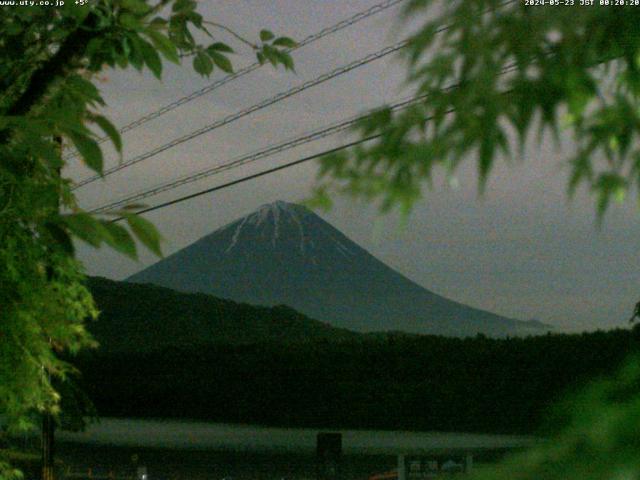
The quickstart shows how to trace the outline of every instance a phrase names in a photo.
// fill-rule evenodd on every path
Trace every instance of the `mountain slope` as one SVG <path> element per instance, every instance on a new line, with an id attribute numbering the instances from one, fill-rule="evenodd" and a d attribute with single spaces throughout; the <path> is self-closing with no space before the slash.
<path id="1" fill-rule="evenodd" d="M 101 313 L 98 321 L 89 323 L 88 328 L 101 345 L 101 352 L 148 352 L 165 348 L 209 344 L 247 344 L 261 342 L 294 342 L 320 340 L 344 340 L 356 338 L 359 334 L 310 319 L 286 306 L 260 307 L 223 300 L 210 295 L 184 293 L 152 285 L 142 285 L 119 282 L 97 277 L 88 278 L 88 286 Z"/>
<path id="2" fill-rule="evenodd" d="M 423 288 L 381 262 L 322 219 L 302 206 L 279 201 L 268 205 L 204 237 L 187 247 L 130 277 L 128 281 L 138 283 L 151 283 L 186 292 L 202 292 L 237 301 L 261 305 L 285 304 L 313 318 L 328 322 L 335 326 L 363 331 L 398 330 L 409 332 L 463 336 L 481 333 L 497 336 L 544 332 L 537 325 L 505 318 L 449 300 Z"/>

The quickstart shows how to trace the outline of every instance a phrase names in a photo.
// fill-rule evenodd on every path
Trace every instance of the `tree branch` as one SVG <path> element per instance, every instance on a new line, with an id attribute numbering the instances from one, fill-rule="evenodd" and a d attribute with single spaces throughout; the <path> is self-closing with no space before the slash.
<path id="1" fill-rule="evenodd" d="M 243 37 L 229 28 L 223 25 L 216 22 L 204 20 L 202 23 L 210 25 L 223 30 L 227 32 L 243 43 L 251 47 L 252 49 L 257 50 L 258 46 Z"/>
<path id="2" fill-rule="evenodd" d="M 82 57 L 90 40 L 98 34 L 90 28 L 94 22 L 94 16 L 90 14 L 80 26 L 65 39 L 56 53 L 37 70 L 33 74 L 25 91 L 8 110 L 7 115 L 14 116 L 21 116 L 30 112 L 32 108 L 40 102 L 47 92 L 50 85 L 56 80 L 63 75 L 74 59 Z"/>

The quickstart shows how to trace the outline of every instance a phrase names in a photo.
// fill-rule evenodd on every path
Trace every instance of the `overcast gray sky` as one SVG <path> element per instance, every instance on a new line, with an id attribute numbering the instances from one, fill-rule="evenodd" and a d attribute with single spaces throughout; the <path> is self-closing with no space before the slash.
<path id="1" fill-rule="evenodd" d="M 640 297 L 638 259 L 640 228 L 635 203 L 611 207 L 600 230 L 596 225 L 592 199 L 582 191 L 569 203 L 565 191 L 567 173 L 562 164 L 572 146 L 567 142 L 561 149 L 548 140 L 532 138 L 522 157 L 498 163 L 483 197 L 477 196 L 475 166 L 470 160 L 459 170 L 457 189 L 441 179 L 424 195 L 404 227 L 395 215 L 380 216 L 375 206 L 339 197 L 333 210 L 320 215 L 387 264 L 428 289 L 462 303 L 519 319 L 536 318 L 562 329 L 577 330 L 623 326 Z M 411 93 L 402 87 L 404 69 L 397 56 L 380 60 L 172 149 L 77 191 L 83 207 L 91 208 L 185 174 L 189 174 L 354 115 L 381 104 L 407 97 Z M 296 75 L 264 67 L 125 135 L 125 160 L 365 55 L 403 38 L 397 19 L 397 7 L 295 52 Z M 309 197 L 316 173 L 316 164 L 304 164 L 147 215 L 165 235 L 164 253 L 173 252 L 262 205 L 279 199 L 294 202 Z M 203 14 L 252 38 L 262 27 L 299 39 L 374 5 L 379 0 L 223 0 L 200 2 Z M 218 79 L 218 72 L 210 79 L 199 78 L 191 69 L 167 68 L 163 83 L 136 72 L 107 72 L 101 86 L 109 107 L 105 113 L 120 126 Z M 151 205 L 253 173 L 345 142 L 345 135 L 315 142 L 268 159 L 161 194 L 145 201 Z M 80 255 L 89 274 L 121 279 L 158 260 L 144 252 L 137 263 L 106 250 L 80 246 Z M 236 69 L 253 61 L 253 54 L 221 33 L 220 37 L 237 47 Z M 80 180 L 90 173 L 75 162 L 67 173 Z M 115 165 L 119 157 L 109 152 L 106 166 Z"/>

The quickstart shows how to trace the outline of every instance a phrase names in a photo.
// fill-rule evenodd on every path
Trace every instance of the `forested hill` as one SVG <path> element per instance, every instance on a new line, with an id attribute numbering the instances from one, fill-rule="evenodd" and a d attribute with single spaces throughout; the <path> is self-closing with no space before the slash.
<path id="1" fill-rule="evenodd" d="M 187 294 L 148 284 L 136 284 L 114 281 L 98 277 L 90 277 L 87 283 L 101 312 L 99 320 L 89 324 L 89 329 L 100 343 L 102 352 L 146 352 L 168 347 L 175 347 L 209 343 L 242 344 L 270 341 L 296 342 L 328 339 L 336 341 L 354 338 L 358 334 L 311 319 L 286 306 L 263 307 L 233 302 L 204 294 Z"/>
<path id="2" fill-rule="evenodd" d="M 132 284 L 91 277 L 88 283 L 102 312 L 100 320 L 89 326 L 103 346 L 96 351 L 86 352 L 74 361 L 83 374 L 82 383 L 102 416 L 184 418 L 269 425 L 328 428 L 367 428 L 515 433 L 535 433 L 550 405 L 567 391 L 595 377 L 612 373 L 631 352 L 638 351 L 639 329 L 578 334 L 551 334 L 521 338 L 490 339 L 484 336 L 454 338 L 393 332 L 362 334 L 339 329 L 311 319 L 286 307 L 256 307 L 224 300 L 204 294 L 186 294 L 155 286 Z"/>
<path id="3" fill-rule="evenodd" d="M 498 340 L 481 337 L 461 339 L 440 337 L 384 334 L 337 342 L 323 340 L 301 343 L 262 342 L 250 345 L 201 344 L 149 353 L 107 355 L 99 351 L 78 359 L 85 389 L 94 401 L 99 413 L 104 416 L 200 419 L 210 421 L 296 427 L 333 428 L 364 428 L 397 430 L 493 432 L 498 433 L 537 433 L 550 406 L 566 392 L 576 388 L 594 377 L 611 374 L 637 346 L 637 332 L 618 330 L 577 335 L 553 335 Z"/>

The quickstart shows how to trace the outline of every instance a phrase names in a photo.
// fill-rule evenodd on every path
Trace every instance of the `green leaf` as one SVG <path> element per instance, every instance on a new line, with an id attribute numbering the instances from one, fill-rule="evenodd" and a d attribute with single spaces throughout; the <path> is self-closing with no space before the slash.
<path id="1" fill-rule="evenodd" d="M 594 186 L 597 194 L 597 209 L 598 219 L 600 222 L 607 209 L 612 197 L 618 201 L 623 201 L 628 187 L 627 180 L 616 173 L 611 173 L 607 172 L 599 175 Z"/>
<path id="2" fill-rule="evenodd" d="M 179 58 L 176 46 L 168 37 L 161 33 L 156 30 L 147 28 L 145 32 L 151 40 L 153 44 L 163 55 L 168 60 L 176 64 L 180 64 L 180 58 Z"/>
<path id="3" fill-rule="evenodd" d="M 118 55 L 114 57 L 115 61 L 116 64 L 122 69 L 126 69 L 128 66 L 128 59 L 126 56 L 122 55 Z"/>
<path id="4" fill-rule="evenodd" d="M 161 17 L 156 17 L 150 22 L 149 26 L 152 28 L 157 29 L 162 29 L 168 24 L 167 20 Z"/>
<path id="5" fill-rule="evenodd" d="M 122 39 L 120 45 L 121 53 L 124 58 L 128 60 L 130 56 L 131 52 L 131 45 L 127 35 L 125 35 Z"/>
<path id="6" fill-rule="evenodd" d="M 284 51 L 279 50 L 275 50 L 275 55 L 279 61 L 285 68 L 285 70 L 290 70 L 295 72 L 295 69 L 293 60 L 290 54 Z"/>
<path id="7" fill-rule="evenodd" d="M 260 31 L 260 39 L 262 42 L 266 42 L 271 40 L 275 38 L 275 36 L 271 31 L 264 29 Z"/>
<path id="8" fill-rule="evenodd" d="M 181 14 L 188 13 L 193 10 L 197 7 L 197 3 L 193 0 L 176 0 L 172 7 L 172 11 Z"/>
<path id="9" fill-rule="evenodd" d="M 101 223 L 109 235 L 104 239 L 111 247 L 133 259 L 137 259 L 137 249 L 134 241 L 130 233 L 123 227 L 113 222 L 103 220 Z"/>
<path id="10" fill-rule="evenodd" d="M 66 134 L 72 141 L 75 147 L 82 157 L 85 164 L 94 171 L 101 174 L 103 169 L 103 157 L 102 152 L 97 142 L 88 136 L 69 129 Z"/>
<path id="11" fill-rule="evenodd" d="M 50 107 L 47 112 L 47 120 L 58 127 L 58 129 L 69 129 L 89 136 L 91 133 L 89 129 L 85 127 L 81 118 L 80 112 L 74 108 L 75 105 L 64 105 L 68 108 L 55 108 L 55 106 Z"/>
<path id="12" fill-rule="evenodd" d="M 275 68 L 279 62 L 279 60 L 277 56 L 277 50 L 274 48 L 268 45 L 264 45 L 262 51 L 264 55 L 264 58 L 270 62 Z"/>
<path id="13" fill-rule="evenodd" d="M 28 135 L 43 136 L 49 136 L 53 135 L 53 131 L 49 122 L 39 119 L 35 119 L 24 116 L 8 116 L 4 118 L 5 125 L 9 126 L 14 129 L 27 133 Z"/>
<path id="14" fill-rule="evenodd" d="M 495 144 L 493 138 L 484 138 L 480 145 L 479 160 L 479 185 L 482 192 L 486 184 L 487 178 L 493 163 L 493 157 L 495 150 Z"/>
<path id="15" fill-rule="evenodd" d="M 579 153 L 575 158 L 571 160 L 572 170 L 568 185 L 568 194 L 571 199 L 574 195 L 576 190 L 581 181 L 586 180 L 592 181 L 593 177 L 593 173 L 591 163 L 591 152 L 587 151 L 584 151 Z"/>
<path id="16" fill-rule="evenodd" d="M 120 152 L 122 151 L 122 140 L 119 132 L 115 126 L 105 117 L 101 115 L 97 115 L 93 117 L 93 119 L 110 139 L 117 151 Z"/>
<path id="17" fill-rule="evenodd" d="M 222 70 L 227 73 L 233 73 L 233 69 L 231 61 L 227 57 L 222 54 L 215 51 L 208 51 L 209 55 L 217 67 L 218 66 Z"/>
<path id="18" fill-rule="evenodd" d="M 129 33 L 128 37 L 127 37 L 131 46 L 131 51 L 129 57 L 130 64 L 139 71 L 143 68 L 144 64 L 144 58 L 142 52 L 141 42 L 144 40 L 136 34 Z"/>
<path id="19" fill-rule="evenodd" d="M 157 256 L 162 257 L 161 244 L 160 246 L 161 237 L 155 226 L 150 222 L 142 217 L 134 214 L 127 214 L 126 219 L 132 231 L 139 240 Z"/>
<path id="20" fill-rule="evenodd" d="M 72 234 L 94 247 L 98 248 L 104 239 L 104 231 L 99 221 L 95 219 L 87 213 L 82 212 L 80 213 L 70 214 L 61 216 L 61 220 L 67 227 Z"/>
<path id="21" fill-rule="evenodd" d="M 34 156 L 47 162 L 53 170 L 57 170 L 61 168 L 63 164 L 63 162 L 59 145 L 51 141 L 36 137 L 33 137 L 30 141 L 28 146 L 29 150 Z"/>
<path id="22" fill-rule="evenodd" d="M 326 212 L 329 212 L 333 206 L 333 203 L 331 198 L 327 191 L 326 186 L 318 186 L 314 188 L 314 189 L 311 197 L 303 201 L 303 205 L 311 209 L 320 209 Z"/>
<path id="23" fill-rule="evenodd" d="M 209 76 L 213 69 L 213 64 L 211 58 L 207 54 L 202 51 L 199 51 L 194 58 L 193 63 L 194 70 L 198 73 L 202 75 Z"/>
<path id="24" fill-rule="evenodd" d="M 74 18 L 78 24 L 82 23 L 87 16 L 92 10 L 88 8 L 84 8 L 74 4 L 74 2 L 67 2 L 62 6 L 65 16 L 70 16 Z"/>
<path id="25" fill-rule="evenodd" d="M 151 9 L 144 1 L 140 0 L 121 0 L 120 3 L 123 9 L 125 9 L 138 14 L 144 14 L 148 13 Z"/>
<path id="26" fill-rule="evenodd" d="M 69 75 L 65 81 L 65 88 L 69 88 L 75 95 L 92 103 L 95 103 L 104 107 L 105 103 L 97 87 L 90 81 L 78 75 Z"/>
<path id="27" fill-rule="evenodd" d="M 102 67 L 103 58 L 104 54 L 103 51 L 105 43 L 105 39 L 93 37 L 88 43 L 85 50 L 86 51 L 86 55 L 89 60 L 89 66 L 90 71 L 99 71 Z"/>
<path id="28" fill-rule="evenodd" d="M 120 15 L 118 20 L 119 24 L 128 29 L 136 30 L 140 28 L 142 24 L 139 19 L 129 13 L 125 12 Z"/>
<path id="29" fill-rule="evenodd" d="M 234 50 L 228 45 L 222 42 L 216 42 L 207 47 L 207 51 L 210 52 L 233 53 L 234 53 Z"/>
<path id="30" fill-rule="evenodd" d="M 74 256 L 75 250 L 73 244 L 69 235 L 67 231 L 58 224 L 53 222 L 47 222 L 44 227 L 57 245 L 69 256 Z"/>
<path id="31" fill-rule="evenodd" d="M 15 36 L 19 34 L 23 31 L 23 26 L 18 22 L 14 20 L 15 21 L 9 21 L 9 23 L 4 26 L 4 35 L 11 37 Z"/>
<path id="32" fill-rule="evenodd" d="M 296 41 L 288 37 L 279 37 L 272 42 L 272 45 L 281 47 L 290 48 L 296 48 L 298 44 L 297 43 Z"/>
<path id="33" fill-rule="evenodd" d="M 150 44 L 144 40 L 140 39 L 139 45 L 141 53 L 143 57 L 145 63 L 152 72 L 156 78 L 160 79 L 162 74 L 162 62 L 157 50 Z"/>
<path id="34" fill-rule="evenodd" d="M 203 16 L 194 11 L 191 11 L 187 16 L 187 17 L 197 28 L 205 30 L 203 28 Z"/>

